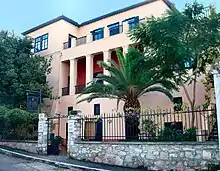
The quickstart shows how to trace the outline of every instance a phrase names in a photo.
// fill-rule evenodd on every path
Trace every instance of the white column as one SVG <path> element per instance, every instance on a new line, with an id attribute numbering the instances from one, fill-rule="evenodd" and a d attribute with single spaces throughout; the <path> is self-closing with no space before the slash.
<path id="1" fill-rule="evenodd" d="M 86 84 L 87 84 L 92 81 L 93 77 L 93 56 L 89 54 L 87 55 L 86 56 Z"/>
<path id="2" fill-rule="evenodd" d="M 71 61 L 70 59 L 70 88 L 69 92 L 70 90 L 70 95 L 74 95 L 75 94 L 75 90 L 77 75 L 77 60 L 76 59 L 72 59 Z"/>
<path id="3" fill-rule="evenodd" d="M 220 75 L 219 71 L 215 70 L 213 71 L 214 79 L 214 85 L 215 91 L 216 101 L 216 105 L 217 119 L 218 131 L 218 135 L 219 139 L 218 137 L 219 147 L 219 153 L 220 151 Z"/>
<path id="4" fill-rule="evenodd" d="M 123 46 L 123 54 L 126 54 L 128 52 L 129 46 L 130 45 L 125 45 L 127 46 Z"/>
<path id="5" fill-rule="evenodd" d="M 107 27 L 105 27 L 104 30 L 104 37 L 106 38 L 110 36 L 109 28 Z"/>
<path id="6" fill-rule="evenodd" d="M 92 41 L 93 36 L 92 33 L 89 33 L 87 36 L 87 43 L 93 42 Z"/>
<path id="7" fill-rule="evenodd" d="M 111 60 L 111 51 L 109 50 L 105 51 L 103 51 L 103 61 L 106 63 L 108 63 L 109 60 Z M 108 71 L 104 69 L 104 74 L 107 75 L 108 75 Z"/>
<path id="8" fill-rule="evenodd" d="M 124 33 L 128 33 L 129 31 L 129 25 L 127 21 L 126 21 L 122 23 L 123 25 L 123 31 Z"/>
<path id="9" fill-rule="evenodd" d="M 74 37 L 72 38 L 71 39 L 71 47 L 76 47 L 76 38 Z"/>

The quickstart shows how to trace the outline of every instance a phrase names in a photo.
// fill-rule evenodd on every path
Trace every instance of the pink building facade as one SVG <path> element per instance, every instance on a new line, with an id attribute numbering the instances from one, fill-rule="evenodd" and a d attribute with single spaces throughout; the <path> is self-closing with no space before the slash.
<path id="1" fill-rule="evenodd" d="M 85 102 L 77 104 L 77 97 L 86 85 L 88 83 L 99 73 L 107 72 L 97 65 L 97 61 L 103 61 L 107 62 L 110 59 L 117 61 L 115 50 L 119 47 L 125 54 L 129 47 L 134 44 L 129 38 L 127 34 L 133 28 L 140 22 L 144 22 L 145 19 L 152 16 L 159 17 L 163 15 L 172 5 L 168 0 L 148 0 L 138 4 L 98 17 L 80 24 L 64 16 L 61 16 L 31 29 L 23 33 L 25 35 L 34 39 L 34 51 L 35 53 L 48 58 L 52 56 L 52 71 L 50 75 L 48 75 L 48 80 L 53 88 L 53 96 L 58 98 L 54 100 L 46 100 L 45 109 L 52 116 L 57 113 L 68 114 L 68 111 L 75 110 L 81 110 L 84 115 L 97 115 L 101 113 L 109 113 L 116 112 L 116 100 L 104 99 L 98 99 L 89 103 Z M 140 98 L 141 105 L 143 110 L 151 108 L 152 109 L 159 108 L 173 108 L 173 104 L 165 95 L 158 93 L 149 93 Z M 203 104 L 205 91 L 203 85 L 198 83 L 196 103 L 199 104 Z M 179 92 L 173 92 L 174 97 L 181 98 L 183 102 L 188 103 L 187 99 L 182 88 Z M 66 122 L 64 118 L 60 124 L 61 136 L 65 138 Z M 118 112 L 122 112 L 123 102 L 121 102 L 119 106 Z"/>

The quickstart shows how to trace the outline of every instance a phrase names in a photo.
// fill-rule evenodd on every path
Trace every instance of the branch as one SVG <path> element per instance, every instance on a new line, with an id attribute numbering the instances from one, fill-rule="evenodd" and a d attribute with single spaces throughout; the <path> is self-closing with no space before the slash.
<path id="1" fill-rule="evenodd" d="M 181 80 L 181 83 L 187 98 L 190 104 L 191 105 L 192 105 L 192 101 L 186 87 L 184 83 L 183 84 Z"/>
<path id="2" fill-rule="evenodd" d="M 193 87 L 193 93 L 192 106 L 194 109 L 196 97 L 196 91 L 197 77 L 197 73 L 194 77 L 194 78 L 193 82 L 194 80 Z"/>

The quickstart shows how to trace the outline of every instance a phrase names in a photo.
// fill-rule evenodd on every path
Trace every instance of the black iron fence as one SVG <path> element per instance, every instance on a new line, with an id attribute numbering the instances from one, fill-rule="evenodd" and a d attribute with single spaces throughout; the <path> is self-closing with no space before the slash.
<path id="1" fill-rule="evenodd" d="M 188 109 L 182 111 L 164 110 L 151 110 L 138 114 L 126 115 L 122 113 L 104 114 L 98 116 L 90 115 L 84 116 L 81 120 L 82 129 L 80 138 L 84 141 L 214 141 L 218 140 L 216 113 L 215 108 L 205 109 L 199 108 L 192 111 Z"/>

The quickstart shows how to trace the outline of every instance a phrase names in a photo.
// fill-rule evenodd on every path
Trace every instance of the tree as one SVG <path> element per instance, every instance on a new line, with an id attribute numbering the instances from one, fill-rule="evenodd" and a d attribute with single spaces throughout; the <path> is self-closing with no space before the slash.
<path id="1" fill-rule="evenodd" d="M 144 47 L 146 56 L 153 56 L 155 60 L 155 67 L 160 68 L 168 78 L 173 78 L 177 85 L 182 86 L 184 90 L 192 111 L 192 128 L 194 125 L 195 115 L 194 113 L 196 101 L 196 96 L 197 78 L 201 76 L 205 71 L 207 66 L 212 63 L 215 59 L 210 57 L 208 54 L 210 49 L 215 50 L 220 43 L 220 15 L 216 13 L 213 7 L 209 8 L 205 7 L 201 4 L 195 2 L 192 4 L 186 4 L 185 8 L 181 13 L 174 8 L 166 13 L 163 17 L 157 18 L 150 18 L 143 24 L 139 24 L 130 34 L 131 39 L 135 42 Z M 186 87 L 187 84 L 192 86 L 192 97 Z M 143 64 L 142 67 L 147 66 Z"/>
<path id="2" fill-rule="evenodd" d="M 129 49 L 128 53 L 124 56 L 118 49 L 117 53 L 119 64 L 112 60 L 107 63 L 100 61 L 99 65 L 108 71 L 108 75 L 101 74 L 88 85 L 79 96 L 78 98 L 84 95 L 88 95 L 77 102 L 79 103 L 85 101 L 91 102 L 93 99 L 102 98 L 117 99 L 119 105 L 120 100 L 125 102 L 123 109 L 126 116 L 127 116 L 126 123 L 126 130 L 130 129 L 135 131 L 126 131 L 126 135 L 127 139 L 129 138 L 135 137 L 137 138 L 139 122 L 139 116 L 141 108 L 138 98 L 146 93 L 153 92 L 159 92 L 164 94 L 172 100 L 172 96 L 170 91 L 176 88 L 175 84 L 169 79 L 164 78 L 159 70 L 152 68 L 152 60 L 145 58 L 141 53 L 134 49 Z M 144 60 L 148 64 L 146 69 L 142 71 L 138 70 L 140 65 Z M 133 126 L 133 128 L 129 128 L 129 126 Z"/>
<path id="3" fill-rule="evenodd" d="M 26 103 L 26 90 L 34 91 L 42 89 L 45 96 L 49 96 L 51 92 L 51 88 L 48 83 L 46 79 L 47 74 L 49 74 L 51 70 L 50 65 L 52 59 L 46 59 L 43 57 L 35 55 L 31 52 L 32 48 L 32 40 L 28 39 L 29 38 L 18 37 L 13 34 L 6 31 L 0 31 L 0 73 L 1 77 L 0 82 L 0 102 L 4 104 L 9 104 L 15 107 L 24 107 Z"/>

